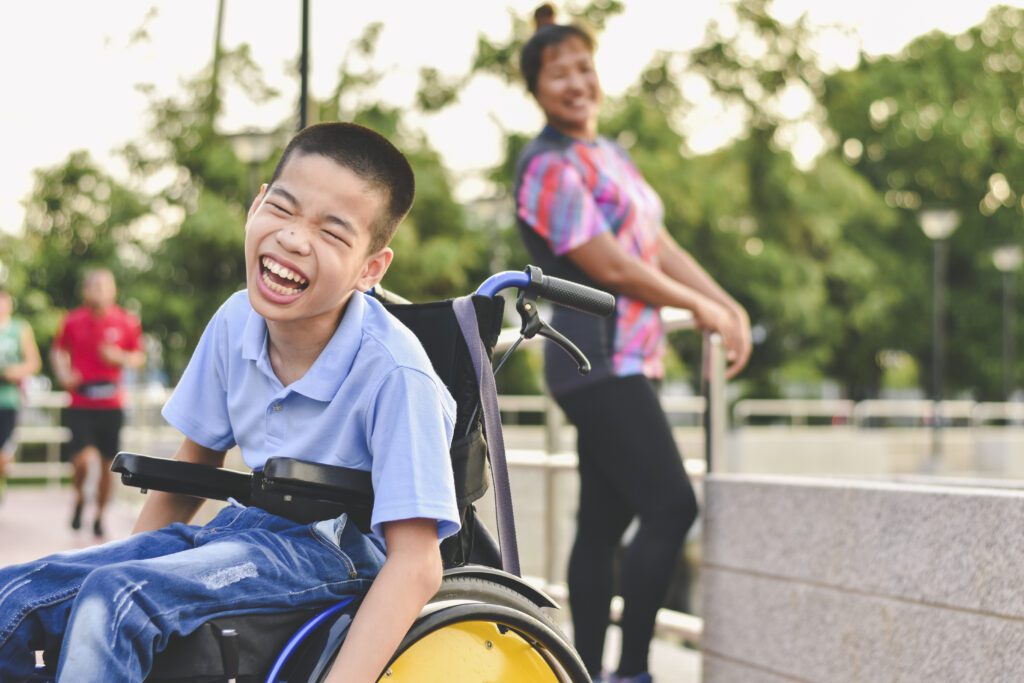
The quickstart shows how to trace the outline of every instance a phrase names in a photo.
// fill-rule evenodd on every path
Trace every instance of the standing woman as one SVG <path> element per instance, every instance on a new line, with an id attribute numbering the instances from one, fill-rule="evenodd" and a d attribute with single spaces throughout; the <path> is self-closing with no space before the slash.
<path id="1" fill-rule="evenodd" d="M 41 371 L 41 359 L 31 327 L 24 321 L 13 317 L 13 297 L 5 290 L 0 288 L 0 497 L 4 493 L 7 469 L 14 456 L 16 445 L 13 438 L 13 433 L 20 404 L 20 383 L 26 378 Z"/>
<path id="2" fill-rule="evenodd" d="M 732 377 L 747 363 L 751 348 L 748 315 L 665 231 L 661 201 L 620 146 L 596 133 L 602 93 L 593 63 L 594 41 L 580 26 L 553 24 L 553 12 L 547 4 L 537 10 L 538 29 L 521 51 L 521 69 L 527 86 L 545 115 L 547 125 L 523 152 L 517 164 L 515 195 L 519 229 L 530 255 L 546 273 L 610 291 L 618 297 L 615 315 L 603 320 L 556 306 L 551 323 L 579 346 L 590 359 L 594 369 L 586 376 L 579 375 L 573 362 L 552 345 L 545 346 L 545 373 L 549 390 L 578 431 L 580 490 L 576 537 L 569 565 L 569 593 L 577 649 L 595 681 L 649 683 L 648 653 L 657 611 L 664 600 L 682 543 L 697 514 L 695 497 L 654 386 L 662 377 L 665 339 L 658 310 L 662 305 L 689 309 L 700 327 L 722 334 Z M 612 559 L 621 537 L 635 516 L 640 526 L 627 551 L 621 573 L 624 603 L 622 653 L 617 672 L 601 679 L 601 660 L 613 589 Z"/>

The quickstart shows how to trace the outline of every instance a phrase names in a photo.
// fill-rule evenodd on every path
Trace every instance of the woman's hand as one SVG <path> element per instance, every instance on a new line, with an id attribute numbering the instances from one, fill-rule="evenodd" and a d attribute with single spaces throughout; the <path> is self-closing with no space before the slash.
<path id="1" fill-rule="evenodd" d="M 735 304 L 730 310 L 730 314 L 734 319 L 738 330 L 740 334 L 738 342 L 736 359 L 730 359 L 730 364 L 726 371 L 726 376 L 729 380 L 739 373 L 748 363 L 752 350 L 751 326 L 748 314 L 739 304 Z"/>
<path id="2" fill-rule="evenodd" d="M 750 325 L 745 311 L 740 307 L 730 309 L 702 295 L 692 309 L 697 327 L 703 330 L 715 332 L 721 335 L 726 352 L 726 358 L 729 363 L 725 378 L 730 379 L 740 372 L 748 361 L 751 351 Z"/>

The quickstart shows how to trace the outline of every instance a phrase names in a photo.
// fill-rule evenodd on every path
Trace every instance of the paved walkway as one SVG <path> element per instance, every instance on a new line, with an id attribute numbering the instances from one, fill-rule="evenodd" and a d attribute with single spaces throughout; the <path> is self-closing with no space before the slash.
<path id="1" fill-rule="evenodd" d="M 42 488 L 15 488 L 9 489 L 0 507 L 0 565 L 4 566 L 27 561 L 60 551 L 87 547 L 96 543 L 123 538 L 129 535 L 139 508 L 138 498 L 118 499 L 112 502 L 104 520 L 106 535 L 98 539 L 92 534 L 93 509 L 86 505 L 82 530 L 72 531 L 69 526 L 72 509 L 72 495 L 69 488 L 48 487 Z M 700 657 L 698 653 L 664 641 L 655 641 L 652 647 L 652 673 L 658 683 L 697 683 L 700 679 Z M 613 667 L 617 659 L 620 638 L 618 628 L 609 629 L 606 666 Z"/>

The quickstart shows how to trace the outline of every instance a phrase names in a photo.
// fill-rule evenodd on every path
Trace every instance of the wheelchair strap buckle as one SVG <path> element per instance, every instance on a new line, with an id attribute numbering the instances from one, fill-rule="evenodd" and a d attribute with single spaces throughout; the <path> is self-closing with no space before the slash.
<path id="1" fill-rule="evenodd" d="M 223 628 L 217 627 L 215 631 L 218 637 L 220 644 L 220 650 L 224 675 L 229 681 L 229 683 L 233 683 L 239 674 L 239 658 L 240 660 L 238 631 L 233 628 Z"/>

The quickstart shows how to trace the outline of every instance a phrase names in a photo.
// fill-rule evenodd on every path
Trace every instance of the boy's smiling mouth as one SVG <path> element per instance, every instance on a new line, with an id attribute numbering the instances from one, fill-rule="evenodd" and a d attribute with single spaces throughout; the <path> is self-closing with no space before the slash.
<path id="1" fill-rule="evenodd" d="M 309 282 L 307 277 L 293 268 L 285 265 L 268 255 L 260 256 L 260 283 L 271 293 L 286 298 L 296 297 L 308 288 Z"/>

